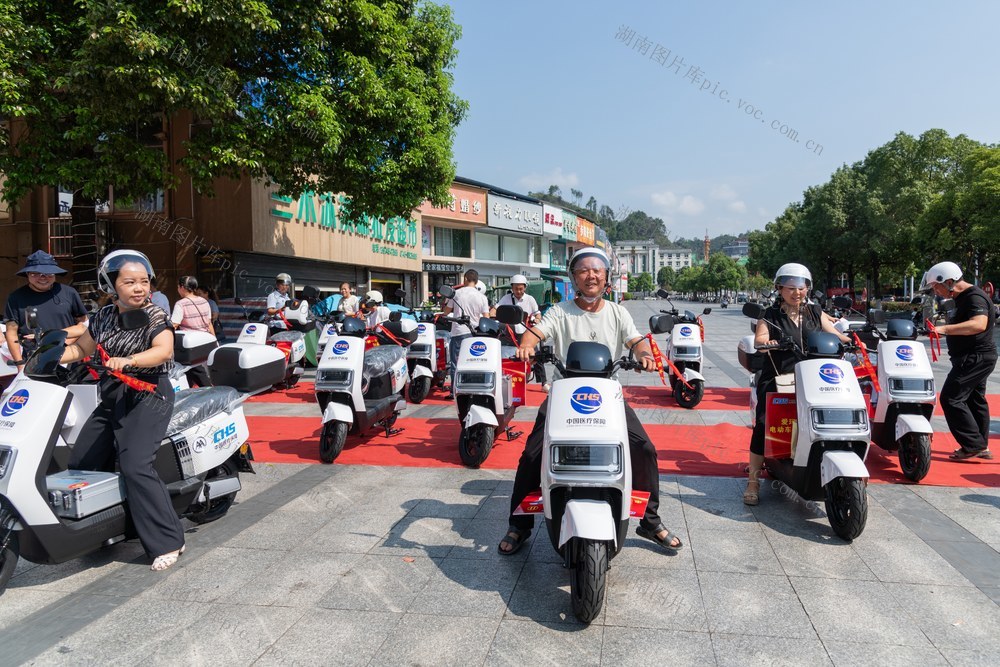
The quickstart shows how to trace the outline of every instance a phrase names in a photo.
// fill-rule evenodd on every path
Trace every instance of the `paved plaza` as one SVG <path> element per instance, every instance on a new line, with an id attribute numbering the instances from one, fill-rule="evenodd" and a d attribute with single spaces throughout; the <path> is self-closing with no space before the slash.
<path id="1" fill-rule="evenodd" d="M 542 527 L 518 555 L 501 557 L 495 547 L 505 528 L 513 470 L 257 463 L 229 515 L 211 525 L 187 527 L 187 551 L 168 573 L 154 573 L 136 541 L 55 567 L 21 562 L 0 604 L 0 664 L 341 665 L 1000 665 L 1000 463 L 966 463 L 970 487 L 870 484 L 868 528 L 850 545 L 832 534 L 821 503 L 807 503 L 768 478 L 758 507 L 744 507 L 739 468 L 727 477 L 661 476 L 661 516 L 686 545 L 672 555 L 631 534 L 622 553 L 612 562 L 604 611 L 589 627 L 576 622 L 571 613 L 568 576 Z M 731 307 L 708 315 L 706 384 L 715 387 L 746 387 L 747 373 L 736 364 L 735 341 L 750 329 L 738 309 Z M 690 424 L 749 423 L 747 411 L 651 410 L 639 410 L 642 420 Z M 257 403 L 247 406 L 248 414 L 318 415 L 315 405 Z M 641 330 L 662 300 L 628 303 Z M 411 407 L 407 416 L 431 419 L 454 414 L 452 406 Z M 658 376 L 623 376 L 632 384 L 658 384 Z M 948 368 L 947 358 L 934 364 L 939 386 Z M 1000 373 L 993 374 L 988 392 L 1000 394 Z M 934 417 L 935 431 L 947 431 L 942 418 Z M 534 417 L 528 408 L 517 419 Z"/>

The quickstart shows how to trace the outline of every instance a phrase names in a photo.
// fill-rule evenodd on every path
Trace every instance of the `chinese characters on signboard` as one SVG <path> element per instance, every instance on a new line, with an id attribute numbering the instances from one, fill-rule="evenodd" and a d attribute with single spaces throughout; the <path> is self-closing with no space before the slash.
<path id="1" fill-rule="evenodd" d="M 542 205 L 505 197 L 498 195 L 489 194 L 488 199 L 489 208 L 487 222 L 490 227 L 529 234 L 542 235 Z"/>

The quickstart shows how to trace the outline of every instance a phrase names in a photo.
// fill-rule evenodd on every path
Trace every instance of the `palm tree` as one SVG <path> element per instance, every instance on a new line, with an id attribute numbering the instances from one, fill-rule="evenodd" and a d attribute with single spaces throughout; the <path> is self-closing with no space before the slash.
<path id="1" fill-rule="evenodd" d="M 548 191 L 549 196 L 561 197 L 561 191 L 558 185 L 553 184 L 549 186 Z"/>
<path id="2" fill-rule="evenodd" d="M 585 207 L 589 210 L 596 215 L 597 209 L 597 201 L 595 197 L 591 196 L 587 202 Z"/>
<path id="3" fill-rule="evenodd" d="M 572 188 L 571 189 L 571 193 L 574 199 L 574 204 L 578 206 L 582 197 L 582 191 Z"/>

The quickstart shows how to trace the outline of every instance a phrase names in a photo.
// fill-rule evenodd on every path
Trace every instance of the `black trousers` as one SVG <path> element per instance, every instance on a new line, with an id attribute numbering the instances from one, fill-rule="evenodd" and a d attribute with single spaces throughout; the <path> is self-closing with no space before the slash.
<path id="1" fill-rule="evenodd" d="M 186 376 L 190 387 L 209 387 L 213 386 L 207 369 L 204 365 L 199 365 L 186 372 Z"/>
<path id="2" fill-rule="evenodd" d="M 641 522 L 646 528 L 653 528 L 662 523 L 658 514 L 659 498 L 659 476 L 656 450 L 632 408 L 625 402 L 626 423 L 629 439 L 629 450 L 632 466 L 632 487 L 636 490 L 648 491 L 650 495 L 645 514 Z M 516 509 L 527 495 L 541 486 L 541 460 L 547 404 L 547 398 L 539 408 L 535 423 L 528 437 L 516 471 L 511 501 L 509 524 L 521 530 L 531 531 L 534 524 L 534 515 L 513 515 Z"/>
<path id="3" fill-rule="evenodd" d="M 997 360 L 996 353 L 972 353 L 951 358 L 952 367 L 941 390 L 940 401 L 949 428 L 961 448 L 967 451 L 981 451 L 987 449 L 990 423 L 989 407 L 985 396 L 987 380 L 995 368 Z"/>
<path id="4" fill-rule="evenodd" d="M 767 379 L 761 379 L 756 389 L 757 397 L 755 420 L 750 443 L 750 453 L 764 456 L 765 448 L 765 425 L 766 403 L 766 393 L 775 391 L 777 387 L 776 380 L 773 376 Z"/>
<path id="5" fill-rule="evenodd" d="M 154 557 L 180 549 L 184 542 L 183 530 L 179 519 L 172 506 L 168 491 L 154 468 L 155 455 L 171 417 L 174 395 L 168 378 L 164 376 L 158 382 L 158 388 L 164 399 L 128 388 L 113 378 L 102 379 L 100 402 L 83 427 L 72 452 L 68 468 L 82 470 L 114 471 L 114 460 L 117 453 L 119 468 L 125 484 L 128 508 L 134 526 L 143 547 L 149 556 Z"/>

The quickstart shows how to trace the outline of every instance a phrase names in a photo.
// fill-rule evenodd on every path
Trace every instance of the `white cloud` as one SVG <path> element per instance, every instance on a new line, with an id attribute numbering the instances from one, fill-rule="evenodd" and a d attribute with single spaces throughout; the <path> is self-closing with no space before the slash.
<path id="1" fill-rule="evenodd" d="M 682 199 L 677 210 L 681 213 L 694 216 L 699 214 L 706 208 L 703 202 L 697 198 L 690 195 L 685 195 Z"/>
<path id="2" fill-rule="evenodd" d="M 718 184 L 720 185 L 713 186 L 710 192 L 710 196 L 714 199 L 727 201 L 736 199 L 738 196 L 734 189 L 727 184 Z"/>
<path id="3" fill-rule="evenodd" d="M 564 191 L 563 194 L 568 195 L 568 189 L 573 188 L 577 188 L 579 184 L 579 176 L 574 172 L 568 173 L 564 173 L 561 167 L 556 167 L 548 173 L 539 174 L 535 173 L 524 176 L 519 180 L 520 185 L 530 190 L 545 190 L 551 185 L 557 185 Z"/>
<path id="4" fill-rule="evenodd" d="M 747 208 L 745 203 L 741 200 L 737 200 L 729 203 L 726 207 L 731 211 L 741 214 L 746 212 Z"/>
<path id="5" fill-rule="evenodd" d="M 661 193 L 654 193 L 650 196 L 653 203 L 669 210 L 675 209 L 678 199 L 674 193 L 670 191 L 665 191 Z"/>

